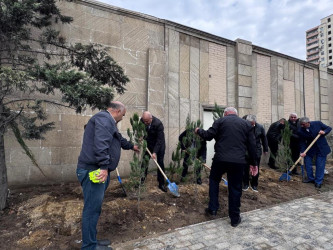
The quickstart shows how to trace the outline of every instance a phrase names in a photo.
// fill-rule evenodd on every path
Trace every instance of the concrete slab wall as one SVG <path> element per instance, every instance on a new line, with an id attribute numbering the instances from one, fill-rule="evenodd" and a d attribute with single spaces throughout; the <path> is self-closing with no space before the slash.
<path id="1" fill-rule="evenodd" d="M 240 116 L 251 113 L 257 115 L 258 122 L 267 127 L 281 117 L 287 118 L 288 114 L 295 111 L 300 116 L 306 115 L 313 119 L 321 120 L 327 124 L 333 125 L 333 86 L 333 72 L 291 57 L 253 45 L 250 41 L 239 39 L 232 41 L 168 21 L 89 0 L 71 2 L 61 1 L 57 2 L 65 15 L 74 16 L 74 22 L 70 25 L 58 26 L 62 34 L 66 37 L 68 42 L 98 43 L 108 48 L 111 56 L 122 66 L 130 80 L 126 87 L 127 91 L 122 95 L 117 95 L 115 99 L 123 102 L 127 107 L 127 115 L 118 127 L 123 136 L 127 136 L 126 130 L 130 127 L 129 118 L 135 113 L 141 114 L 145 110 L 150 110 L 153 115 L 161 119 L 164 125 L 167 147 L 165 158 L 165 166 L 169 163 L 172 151 L 176 148 L 179 133 L 185 128 L 187 116 L 192 120 L 202 119 L 204 109 L 211 109 L 215 102 L 222 107 L 233 106 L 237 108 Z M 48 179 L 43 177 L 38 169 L 33 165 L 15 140 L 11 130 L 6 134 L 5 141 L 6 158 L 9 185 L 20 185 L 76 181 L 75 169 L 82 142 L 83 127 L 96 111 L 89 110 L 78 116 L 73 110 L 56 108 L 50 105 L 46 106 L 50 121 L 55 121 L 56 129 L 48 133 L 45 140 L 27 142 Z M 132 158 L 132 151 L 123 151 L 119 166 L 120 175 L 129 175 L 130 167 L 129 162 Z M 57 93 L 50 99 L 61 100 L 61 94 Z M 152 163 L 150 167 L 155 167 Z"/>

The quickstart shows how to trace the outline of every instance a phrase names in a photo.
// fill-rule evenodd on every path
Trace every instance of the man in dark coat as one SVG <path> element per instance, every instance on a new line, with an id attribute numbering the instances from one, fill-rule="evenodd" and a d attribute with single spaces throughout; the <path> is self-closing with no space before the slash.
<path id="1" fill-rule="evenodd" d="M 277 155 L 278 147 L 278 145 L 282 138 L 282 130 L 284 129 L 286 120 L 283 118 L 271 124 L 269 128 L 266 136 L 268 141 L 268 145 L 270 149 L 271 152 L 268 165 L 273 169 L 277 169 L 277 167 L 275 165 L 275 159 Z"/>
<path id="2" fill-rule="evenodd" d="M 215 152 L 209 178 L 209 195 L 210 199 L 208 208 L 205 210 L 207 214 L 216 215 L 219 205 L 218 197 L 219 191 L 219 184 L 224 173 L 227 173 L 228 181 L 228 192 L 229 214 L 231 221 L 231 226 L 235 227 L 238 226 L 241 221 L 240 212 L 240 201 L 242 193 L 242 185 L 243 171 L 247 164 L 246 153 L 248 150 L 249 159 L 251 165 L 255 166 L 256 148 L 253 129 L 250 123 L 238 117 L 236 108 L 229 107 L 224 110 L 224 117 L 215 121 L 212 126 L 207 131 L 199 128 L 195 128 L 195 132 L 199 134 L 204 140 L 209 140 L 215 139 L 216 142 L 214 146 Z"/>
<path id="3" fill-rule="evenodd" d="M 145 138 L 147 142 L 147 146 L 152 155 L 152 158 L 155 159 L 164 172 L 164 167 L 165 143 L 164 126 L 160 120 L 152 115 L 149 111 L 145 111 L 142 116 L 140 120 L 146 125 L 147 137 Z M 159 184 L 158 187 L 164 192 L 168 192 L 164 184 L 164 178 L 161 172 L 157 168 L 157 179 Z M 144 182 L 148 172 L 148 165 L 145 170 L 145 177 L 141 179 L 143 183 Z M 146 154 L 150 159 L 150 156 L 147 151 Z"/>
<path id="4" fill-rule="evenodd" d="M 331 152 L 330 148 L 325 137 L 332 129 L 332 128 L 326 125 L 320 121 L 312 121 L 311 123 L 308 117 L 301 117 L 300 120 L 301 129 L 299 129 L 298 133 L 300 141 L 300 156 L 304 157 L 306 170 L 308 179 L 307 182 L 314 183 L 316 188 L 321 188 L 324 177 L 324 173 L 327 155 Z M 310 145 L 313 140 L 318 134 L 322 134 L 310 149 L 309 149 L 307 153 L 304 153 L 305 149 Z M 312 164 L 313 157 L 316 157 L 316 167 L 315 176 L 314 178 Z"/>
<path id="5" fill-rule="evenodd" d="M 250 114 L 246 116 L 246 120 L 250 122 L 254 129 L 254 131 L 256 142 L 256 166 L 258 166 L 258 174 L 254 176 L 252 176 L 251 181 L 251 188 L 254 192 L 258 192 L 259 167 L 262 153 L 263 151 L 266 155 L 268 152 L 268 145 L 265 131 L 264 127 L 260 124 L 256 122 L 256 116 L 251 114 Z M 249 187 L 249 177 L 250 179 L 249 170 L 250 166 L 248 164 L 244 171 L 243 182 L 243 191 L 247 191 Z"/>
<path id="6" fill-rule="evenodd" d="M 85 128 L 81 152 L 78 159 L 77 171 L 77 177 L 82 187 L 84 200 L 84 206 L 82 214 L 82 249 L 112 249 L 107 246 L 111 242 L 107 240 L 97 240 L 97 225 L 100 214 L 105 192 L 109 184 L 110 178 L 110 172 L 116 169 L 120 158 L 121 148 L 129 150 L 130 148 L 138 152 L 138 148 L 122 137 L 117 128 L 116 124 L 121 121 L 126 112 L 126 108 L 121 102 L 113 101 L 109 105 L 106 111 L 102 111 L 93 116 L 88 122 Z M 100 172 L 96 177 L 99 182 L 92 182 L 89 177 L 89 173 L 100 168 Z"/>
<path id="7" fill-rule="evenodd" d="M 183 162 L 182 180 L 186 177 L 188 170 L 188 163 L 187 163 L 189 158 L 188 149 L 192 147 L 196 147 L 196 141 L 194 137 L 192 141 L 193 142 L 189 142 L 189 145 L 184 145 L 183 138 L 187 136 L 187 132 L 191 132 L 186 130 L 179 135 L 179 140 L 181 147 L 181 149 L 185 151 L 185 154 Z M 207 148 L 207 144 L 205 140 L 200 139 L 200 146 L 197 152 L 196 158 L 197 158 L 203 161 L 204 162 L 206 162 Z M 200 176 L 201 168 L 199 168 L 196 173 L 197 179 L 197 184 L 201 185 L 202 183 L 201 177 Z"/>
<path id="8" fill-rule="evenodd" d="M 298 159 L 300 155 L 300 151 L 299 140 L 298 131 L 300 127 L 299 125 L 299 121 L 298 117 L 296 113 L 290 113 L 288 121 L 289 127 L 292 133 L 290 139 L 290 143 L 291 157 L 294 163 L 295 162 L 298 160 Z M 297 174 L 297 169 L 296 167 L 292 170 L 292 174 Z"/>

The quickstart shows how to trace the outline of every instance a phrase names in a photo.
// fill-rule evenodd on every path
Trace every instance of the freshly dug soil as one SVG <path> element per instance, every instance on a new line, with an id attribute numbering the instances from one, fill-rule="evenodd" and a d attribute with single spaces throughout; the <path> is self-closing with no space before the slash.
<path id="1" fill-rule="evenodd" d="M 81 215 L 83 204 L 81 188 L 78 182 L 61 185 L 26 187 L 11 190 L 9 201 L 10 206 L 0 213 L 0 235 L 1 249 L 79 249 L 81 245 Z M 209 220 L 203 212 L 208 203 L 208 180 L 207 173 L 203 173 L 203 184 L 179 183 L 180 198 L 174 197 L 170 192 L 164 193 L 157 188 L 156 171 L 148 175 L 146 182 L 146 191 L 142 196 L 139 204 L 135 194 L 127 190 L 128 197 L 123 197 L 123 192 L 114 174 L 112 174 L 112 180 L 106 194 L 98 227 L 98 238 L 108 238 L 115 244 L 175 229 L 181 227 Z M 313 184 L 302 183 L 302 176 L 293 176 L 290 182 L 279 182 L 281 173 L 261 166 L 258 191 L 257 194 L 250 189 L 242 194 L 241 212 L 272 206 L 279 203 L 328 191 L 333 189 L 333 161 L 328 161 L 326 168 L 331 173 L 325 176 L 324 184 L 320 190 L 316 190 Z M 227 189 L 221 181 L 219 198 L 221 206 L 217 217 L 228 217 L 228 209 Z M 128 182 L 125 178 L 123 182 Z"/>

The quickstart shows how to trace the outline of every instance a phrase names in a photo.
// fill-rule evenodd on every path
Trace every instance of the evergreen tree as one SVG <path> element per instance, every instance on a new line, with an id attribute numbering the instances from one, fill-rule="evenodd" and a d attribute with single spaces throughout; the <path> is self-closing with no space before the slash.
<path id="1" fill-rule="evenodd" d="M 214 106 L 213 115 L 213 119 L 214 121 L 218 120 L 218 119 L 223 117 L 224 109 L 218 106 L 216 102 L 215 102 Z"/>
<path id="2" fill-rule="evenodd" d="M 288 171 L 289 167 L 293 165 L 292 154 L 291 155 L 290 142 L 290 138 L 292 134 L 292 130 L 290 129 L 289 124 L 287 121 L 283 130 L 282 131 L 282 135 L 281 133 L 282 138 L 278 146 L 278 149 L 276 159 L 276 165 L 279 169 L 281 171 Z"/>
<path id="3" fill-rule="evenodd" d="M 141 181 L 145 176 L 145 171 L 148 167 L 149 161 L 149 157 L 146 155 L 147 143 L 143 138 L 145 138 L 147 134 L 145 124 L 140 121 L 139 115 L 136 112 L 131 119 L 130 117 L 130 121 L 132 128 L 131 132 L 129 128 L 127 131 L 128 136 L 130 137 L 130 141 L 134 144 L 139 146 L 140 153 L 133 153 L 133 159 L 130 163 L 131 169 L 129 181 L 128 185 L 133 191 L 133 189 L 137 191 L 138 207 L 138 213 L 140 213 L 140 201 L 142 193 L 145 191 L 144 185 Z"/>
<path id="4" fill-rule="evenodd" d="M 44 109 L 45 104 L 49 104 L 71 108 L 80 113 L 88 107 L 95 109 L 104 109 L 113 98 L 115 93 L 122 94 L 125 90 L 125 85 L 129 80 L 124 74 L 123 70 L 109 55 L 106 49 L 98 45 L 76 43 L 72 44 L 67 43 L 65 38 L 54 28 L 65 24 L 69 24 L 74 20 L 70 17 L 62 15 L 54 0 L 0 0 L 0 7 L 0 131 L 0 211 L 5 207 L 8 189 L 4 146 L 4 133 L 11 127 L 21 146 L 34 162 L 32 154 L 26 145 L 23 139 L 43 139 L 46 132 L 54 128 L 54 123 L 47 121 L 47 116 Z M 55 101 L 51 96 L 57 94 L 62 96 L 62 102 Z"/>

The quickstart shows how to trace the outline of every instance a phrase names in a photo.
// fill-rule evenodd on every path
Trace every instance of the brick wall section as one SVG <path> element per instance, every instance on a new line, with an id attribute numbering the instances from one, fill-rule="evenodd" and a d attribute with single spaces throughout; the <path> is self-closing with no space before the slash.
<path id="1" fill-rule="evenodd" d="M 209 104 L 214 104 L 215 102 L 219 105 L 227 106 L 227 98 L 226 75 L 226 46 L 222 46 L 214 43 L 209 43 L 209 76 L 210 74 L 209 83 Z"/>
<path id="2" fill-rule="evenodd" d="M 283 92 L 284 98 L 284 118 L 288 119 L 290 114 L 290 113 L 295 112 L 296 108 L 295 101 L 295 85 L 293 81 L 284 80 Z"/>
<path id="3" fill-rule="evenodd" d="M 315 118 L 315 98 L 314 93 L 315 93 L 313 77 L 313 70 L 308 68 L 305 68 L 304 71 L 304 85 L 305 105 L 305 110 L 306 114 L 305 115 L 311 119 L 309 120 L 314 120 Z"/>
<path id="4" fill-rule="evenodd" d="M 271 78 L 270 74 L 271 70 L 270 63 L 270 57 L 261 55 L 257 55 L 257 87 L 258 85 L 257 94 L 258 98 L 256 99 L 258 110 L 257 114 L 257 119 L 259 123 L 271 123 L 271 88 L 270 84 Z"/>

